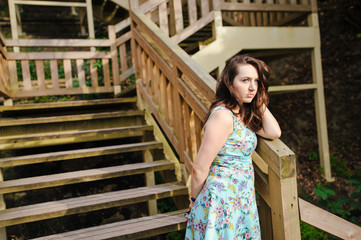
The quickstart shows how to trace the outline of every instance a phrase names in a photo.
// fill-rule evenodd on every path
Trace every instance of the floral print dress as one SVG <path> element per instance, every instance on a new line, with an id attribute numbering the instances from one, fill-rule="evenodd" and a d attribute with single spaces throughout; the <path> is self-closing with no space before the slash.
<path id="1" fill-rule="evenodd" d="M 210 116 L 216 111 L 220 109 L 227 110 L 232 114 L 234 121 L 234 127 L 232 135 L 227 139 L 224 145 L 217 155 L 210 168 L 209 174 L 201 191 L 197 197 L 193 207 L 187 217 L 186 240 L 196 239 L 221 240 L 261 239 L 259 220 L 255 196 L 254 181 L 254 173 L 251 156 L 257 145 L 257 139 L 255 133 L 238 122 L 232 112 L 223 106 L 219 106 L 214 108 Z"/>

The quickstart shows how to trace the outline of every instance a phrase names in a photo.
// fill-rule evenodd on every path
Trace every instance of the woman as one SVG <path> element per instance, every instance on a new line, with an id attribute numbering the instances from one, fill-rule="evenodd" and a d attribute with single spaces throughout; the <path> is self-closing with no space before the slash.
<path id="1" fill-rule="evenodd" d="M 215 99 L 210 108 L 204 130 L 203 140 L 192 169 L 191 190 L 191 202 L 189 207 L 188 222 L 186 230 L 186 239 L 261 239 L 260 228 L 255 196 L 254 181 L 254 174 L 251 156 L 256 147 L 257 141 L 256 134 L 269 139 L 274 139 L 280 137 L 281 131 L 278 123 L 267 107 L 268 101 L 267 95 L 269 72 L 268 66 L 262 61 L 242 54 L 231 59 L 221 74 L 220 81 L 217 87 Z"/>

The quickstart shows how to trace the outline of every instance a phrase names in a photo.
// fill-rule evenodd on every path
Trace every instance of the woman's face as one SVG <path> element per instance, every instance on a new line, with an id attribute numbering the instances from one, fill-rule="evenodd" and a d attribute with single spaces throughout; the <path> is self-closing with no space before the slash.
<path id="1" fill-rule="evenodd" d="M 242 103 L 250 103 L 256 95 L 258 88 L 259 79 L 257 71 L 255 67 L 249 64 L 242 64 L 238 66 L 238 73 L 234 79 L 233 84 L 233 86 L 239 101 Z"/>

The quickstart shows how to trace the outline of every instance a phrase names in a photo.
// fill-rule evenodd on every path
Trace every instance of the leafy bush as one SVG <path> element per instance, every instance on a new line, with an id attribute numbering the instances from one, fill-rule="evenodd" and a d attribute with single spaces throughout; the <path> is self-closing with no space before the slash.
<path id="1" fill-rule="evenodd" d="M 321 240 L 327 240 L 329 239 L 326 233 L 323 232 L 319 230 L 314 227 L 302 222 L 301 223 L 300 225 L 301 229 L 301 239 L 304 240 L 316 240 L 314 239 Z"/>

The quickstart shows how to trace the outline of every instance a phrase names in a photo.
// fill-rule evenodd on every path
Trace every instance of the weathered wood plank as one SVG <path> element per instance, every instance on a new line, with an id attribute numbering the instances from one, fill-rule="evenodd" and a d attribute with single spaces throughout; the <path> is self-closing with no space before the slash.
<path id="1" fill-rule="evenodd" d="M 167 35 L 169 35 L 168 17 L 167 3 L 165 2 L 159 5 L 159 26 L 162 31 Z"/>
<path id="2" fill-rule="evenodd" d="M 54 89 L 58 89 L 59 87 L 59 78 L 58 71 L 57 60 L 50 60 L 50 68 L 51 72 L 52 88 Z"/>
<path id="3" fill-rule="evenodd" d="M 91 82 L 91 86 L 93 87 L 97 87 L 98 85 L 97 71 L 97 67 L 93 65 L 96 63 L 96 60 L 92 59 L 90 61 L 90 66 Z"/>
<path id="4" fill-rule="evenodd" d="M 78 142 L 83 142 L 99 140 L 104 139 L 108 139 L 121 138 L 135 136 L 140 136 L 145 133 L 143 132 L 148 130 L 152 130 L 152 126 L 140 125 L 140 126 L 98 129 L 78 131 L 58 132 L 43 134 L 45 133 L 18 136 L 4 137 L 0 137 L 0 149 L 10 149 L 27 148 L 41 146 L 46 146 L 58 144 L 62 144 Z"/>
<path id="5" fill-rule="evenodd" d="M 76 62 L 77 72 L 79 84 L 79 87 L 82 88 L 86 87 L 85 76 L 85 71 L 83 67 L 84 63 L 84 60 L 82 59 L 77 59 Z"/>
<path id="6" fill-rule="evenodd" d="M 188 4 L 188 12 L 189 24 L 190 26 L 194 24 L 197 20 L 197 9 L 196 0 L 187 0 Z"/>
<path id="7" fill-rule="evenodd" d="M 111 54 L 106 52 L 86 52 L 83 51 L 79 52 L 25 52 L 13 53 L 15 52 L 8 53 L 8 59 L 11 60 L 41 60 L 62 59 L 88 59 L 111 58 Z"/>
<path id="8" fill-rule="evenodd" d="M 112 239 L 110 238 L 115 238 L 119 240 L 135 239 L 154 236 L 171 231 L 178 231 L 186 227 L 186 220 L 183 214 L 188 210 L 180 210 L 175 212 L 171 212 L 150 216 L 128 220 L 84 229 L 70 232 L 63 233 L 45 237 L 34 239 L 35 240 L 62 240 L 66 239 L 70 240 L 81 239 L 101 240 L 105 238 Z"/>
<path id="9" fill-rule="evenodd" d="M 93 46 L 105 47 L 109 46 L 109 40 L 105 39 L 6 39 L 6 42 L 7 46 L 12 47 L 95 47 Z"/>
<path id="10" fill-rule="evenodd" d="M 29 63 L 29 61 L 27 60 L 22 60 L 21 63 L 22 74 L 24 86 L 25 91 L 26 90 L 31 90 L 32 88 L 30 76 Z"/>
<path id="11" fill-rule="evenodd" d="M 157 185 L 149 187 L 143 187 L 125 190 L 99 194 L 76 198 L 44 203 L 9 209 L 3 212 L 0 216 L 0 227 L 9 226 L 17 224 L 53 218 L 63 216 L 98 210 L 107 208 L 123 206 L 123 205 L 168 197 L 173 196 L 188 194 L 188 190 L 185 186 L 175 183 L 169 183 L 165 184 Z"/>
<path id="12" fill-rule="evenodd" d="M 173 0 L 174 14 L 175 23 L 175 27 L 176 33 L 179 33 L 183 31 L 184 27 L 183 19 L 182 6 L 182 1 L 180 0 Z"/>
<path id="13" fill-rule="evenodd" d="M 73 86 L 72 75 L 71 64 L 71 60 L 67 59 L 64 59 L 63 63 L 64 69 L 65 82 L 66 88 L 72 88 Z"/>
<path id="14" fill-rule="evenodd" d="M 57 174 L 44 176 L 33 177 L 7 181 L 0 183 L 0 194 L 13 193 L 11 192 L 27 191 L 37 189 L 60 186 L 77 183 L 95 181 L 104 179 L 121 177 L 155 171 L 168 170 L 174 169 L 174 163 L 166 160 L 161 161 L 147 162 L 141 163 L 129 164 L 104 168 L 86 170 L 71 172 Z M 149 186 L 156 184 L 146 185 Z"/>
<path id="15" fill-rule="evenodd" d="M 45 83 L 45 77 L 43 61 L 41 60 L 36 60 L 35 62 L 38 85 L 39 90 L 44 90 L 46 88 Z"/>
<path id="16" fill-rule="evenodd" d="M 312 12 L 312 8 L 311 5 L 301 5 L 279 4 L 266 4 L 244 3 L 228 3 L 222 2 L 221 5 L 221 9 L 225 11 L 237 11 L 242 10 L 240 11 L 255 12 L 306 12 Z"/>
<path id="17" fill-rule="evenodd" d="M 0 106 L 0 112 L 9 111 L 31 110 L 34 109 L 63 108 L 76 107 L 102 105 L 116 104 L 127 103 L 135 103 L 137 99 L 135 98 L 137 97 L 131 97 L 127 98 L 123 98 L 107 99 L 83 100 L 78 101 L 58 102 L 47 103 L 27 104 L 19 104 L 12 106 Z"/>
<path id="18" fill-rule="evenodd" d="M 109 118 L 129 117 L 132 116 L 142 116 L 145 114 L 141 111 L 135 110 L 129 110 L 125 111 L 116 111 L 96 113 L 82 114 L 76 114 L 61 116 L 42 117 L 32 118 L 5 118 L 5 117 L 0 119 L 0 127 L 12 126 L 29 125 L 33 124 L 52 123 L 72 121 L 79 121 L 96 119 Z"/>
<path id="19" fill-rule="evenodd" d="M 48 153 L 36 154 L 32 155 L 3 158 L 0 159 L 0 167 L 11 167 L 23 165 L 33 164 L 45 162 L 61 161 L 68 160 L 83 158 L 98 156 L 103 155 L 108 155 L 121 153 L 141 151 L 145 150 L 162 148 L 162 143 L 156 142 L 145 142 L 141 143 L 135 143 L 118 145 L 85 149 L 72 150 L 68 151 L 63 151 Z"/>
<path id="20" fill-rule="evenodd" d="M 343 239 L 358 239 L 361 235 L 361 227 L 360 227 L 337 216 L 314 205 L 300 198 L 299 199 L 300 217 L 302 221 L 321 230 Z"/>
<path id="21" fill-rule="evenodd" d="M 111 85 L 110 76 L 109 63 L 109 59 L 104 59 L 106 58 L 102 59 L 103 73 L 104 86 L 109 87 Z"/>

